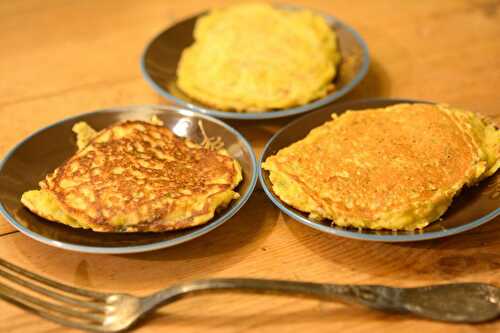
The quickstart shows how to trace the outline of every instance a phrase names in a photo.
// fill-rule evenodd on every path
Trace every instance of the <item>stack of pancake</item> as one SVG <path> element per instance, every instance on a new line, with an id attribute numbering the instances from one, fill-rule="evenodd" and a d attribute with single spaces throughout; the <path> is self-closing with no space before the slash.
<path id="1" fill-rule="evenodd" d="M 299 210 L 309 213 L 312 219 L 327 220 L 339 226 L 375 229 L 413 230 L 422 228 L 441 217 L 464 186 L 470 186 L 495 173 L 500 166 L 500 132 L 494 125 L 475 114 L 443 105 L 419 104 L 398 104 L 387 108 L 356 111 L 349 111 L 314 129 L 303 139 L 279 151 L 276 155 L 268 157 L 261 167 L 269 171 L 273 190 L 283 201 Z"/>

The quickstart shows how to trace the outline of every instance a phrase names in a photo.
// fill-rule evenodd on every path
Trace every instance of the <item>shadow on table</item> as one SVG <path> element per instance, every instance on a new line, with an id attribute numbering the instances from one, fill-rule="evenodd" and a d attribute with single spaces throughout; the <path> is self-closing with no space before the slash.
<path id="1" fill-rule="evenodd" d="M 244 257 L 244 254 L 259 246 L 260 242 L 264 241 L 267 236 L 272 230 L 277 218 L 278 212 L 262 191 L 255 191 L 247 203 L 235 216 L 218 228 L 194 240 L 169 248 L 161 250 L 149 252 L 125 255 L 119 256 L 136 259 L 156 261 L 175 260 L 185 260 L 197 258 L 204 258 L 227 253 L 227 256 L 219 257 L 219 264 L 225 260 L 231 258 L 240 257 L 241 261 Z"/>
<path id="2" fill-rule="evenodd" d="M 482 226 L 467 232 L 445 238 L 419 242 L 395 243 L 372 242 L 343 238 L 314 230 L 286 217 L 287 226 L 298 240 L 313 253 L 351 271 L 370 274 L 374 278 L 389 278 L 393 281 L 399 278 L 403 284 L 406 280 L 439 281 L 443 282 L 486 272 L 492 274 L 496 271 L 500 272 L 500 254 L 498 250 L 500 246 L 500 218 L 496 218 Z"/>
<path id="3" fill-rule="evenodd" d="M 353 100 L 375 98 L 386 98 L 390 97 L 391 85 L 391 81 L 389 76 L 381 62 L 374 58 L 371 63 L 369 70 L 365 78 L 348 94 L 339 100 L 339 102 L 351 101 Z M 411 96 L 396 96 L 403 98 L 411 98 Z"/>

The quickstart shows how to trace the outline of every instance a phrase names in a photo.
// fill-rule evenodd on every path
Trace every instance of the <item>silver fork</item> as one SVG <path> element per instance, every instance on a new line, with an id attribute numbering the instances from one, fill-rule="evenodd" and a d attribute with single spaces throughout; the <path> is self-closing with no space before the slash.
<path id="1" fill-rule="evenodd" d="M 361 304 L 370 308 L 386 312 L 409 313 L 432 320 L 467 323 L 477 323 L 492 320 L 500 316 L 500 289 L 492 285 L 480 283 L 463 283 L 435 285 L 413 288 L 398 288 L 379 285 L 345 285 L 258 279 L 220 279 L 202 280 L 175 285 L 145 297 L 137 297 L 126 294 L 114 294 L 97 292 L 69 286 L 33 273 L 0 259 L 0 276 L 10 281 L 9 284 L 0 283 L 0 298 L 25 310 L 62 325 L 95 332 L 117 332 L 127 330 L 140 319 L 159 307 L 179 300 L 187 296 L 221 292 L 237 292 L 261 294 L 274 294 L 312 298 L 328 301 L 336 301 Z M 25 292 L 10 286 L 24 287 Z"/>

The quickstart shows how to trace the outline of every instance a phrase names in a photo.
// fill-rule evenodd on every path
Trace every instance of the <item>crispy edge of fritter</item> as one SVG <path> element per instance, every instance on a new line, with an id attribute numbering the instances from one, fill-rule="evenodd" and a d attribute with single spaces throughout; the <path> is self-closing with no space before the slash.
<path id="1" fill-rule="evenodd" d="M 88 123 L 84 122 L 78 122 L 72 127 L 72 131 L 76 134 L 76 138 L 78 150 L 80 150 L 87 146 L 98 133 L 98 131 L 97 131 L 91 127 Z"/>
<path id="2" fill-rule="evenodd" d="M 480 158 L 486 162 L 483 173 L 477 175 L 475 180 L 468 185 L 472 185 L 496 173 L 496 172 L 500 167 L 500 131 L 493 121 L 485 116 L 468 111 L 451 107 L 445 104 L 440 104 L 436 106 L 444 112 L 452 116 L 457 126 L 467 135 L 479 152 Z"/>
<path id="3" fill-rule="evenodd" d="M 22 204 L 32 212 L 37 215 L 49 221 L 65 224 L 74 228 L 83 228 L 87 229 L 88 227 L 79 223 L 79 222 L 64 211 L 63 207 L 58 201 L 55 195 L 54 195 L 48 190 L 41 189 L 39 190 L 31 190 L 23 193 L 21 199 Z"/>

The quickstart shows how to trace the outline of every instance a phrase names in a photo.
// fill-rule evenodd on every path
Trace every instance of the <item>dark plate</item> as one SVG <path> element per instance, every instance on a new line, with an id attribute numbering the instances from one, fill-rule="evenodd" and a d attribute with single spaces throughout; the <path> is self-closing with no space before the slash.
<path id="1" fill-rule="evenodd" d="M 364 100 L 339 104 L 331 106 L 315 111 L 296 120 L 284 128 L 272 137 L 265 147 L 259 164 L 259 175 L 260 181 L 267 195 L 282 211 L 297 221 L 315 229 L 340 236 L 364 240 L 394 242 L 416 241 L 444 237 L 459 233 L 479 226 L 491 220 L 500 214 L 499 202 L 500 198 L 500 174 L 498 173 L 482 182 L 477 186 L 464 189 L 460 195 L 454 199 L 452 204 L 441 220 L 433 223 L 421 230 L 413 232 L 399 231 L 376 231 L 365 229 L 360 230 L 335 226 L 331 226 L 327 223 L 316 222 L 309 219 L 307 215 L 289 206 L 273 193 L 268 172 L 260 168 L 260 164 L 269 156 L 273 155 L 283 148 L 305 137 L 310 130 L 331 119 L 331 113 L 340 114 L 347 110 L 356 110 L 370 108 L 383 107 L 399 103 L 411 102 L 431 103 L 423 101 L 396 99 L 380 99 L 378 100 Z"/>
<path id="2" fill-rule="evenodd" d="M 177 79 L 176 75 L 177 65 L 183 49 L 193 44 L 192 32 L 197 18 L 206 13 L 202 13 L 179 22 L 157 35 L 146 47 L 141 59 L 141 67 L 142 73 L 147 82 L 162 96 L 194 111 L 220 118 L 243 119 L 269 119 L 295 115 L 306 112 L 330 103 L 344 95 L 355 87 L 367 73 L 369 65 L 369 55 L 367 46 L 359 34 L 352 28 L 328 14 L 320 13 L 325 18 L 337 35 L 342 59 L 337 76 L 334 82 L 337 88 L 325 97 L 302 106 L 267 112 L 244 113 L 219 111 L 193 100 L 181 92 L 176 85 Z M 290 6 L 281 6 L 287 9 L 292 10 L 300 7 Z"/>
<path id="3" fill-rule="evenodd" d="M 255 157 L 251 147 L 244 137 L 235 130 L 217 119 L 174 107 L 144 106 L 92 112 L 65 119 L 36 132 L 15 146 L 6 156 L 0 164 L 0 212 L 13 226 L 23 233 L 39 241 L 57 247 L 81 252 L 98 253 L 129 253 L 149 251 L 172 246 L 198 237 L 221 225 L 238 211 L 250 196 L 256 184 L 257 176 Z M 150 120 L 153 115 L 157 115 L 177 136 L 189 138 L 198 143 L 203 139 L 198 126 L 198 121 L 202 122 L 207 135 L 221 137 L 230 155 L 238 160 L 243 169 L 243 180 L 237 190 L 241 195 L 239 199 L 233 201 L 230 206 L 218 214 L 207 224 L 189 229 L 159 233 L 101 233 L 73 228 L 45 220 L 32 213 L 21 204 L 20 197 L 24 191 L 38 188 L 38 182 L 76 152 L 75 136 L 71 129 L 77 121 L 86 121 L 93 127 L 100 130 L 116 122 L 127 120 Z"/>

